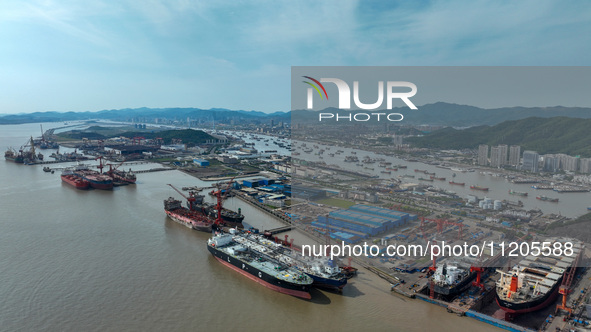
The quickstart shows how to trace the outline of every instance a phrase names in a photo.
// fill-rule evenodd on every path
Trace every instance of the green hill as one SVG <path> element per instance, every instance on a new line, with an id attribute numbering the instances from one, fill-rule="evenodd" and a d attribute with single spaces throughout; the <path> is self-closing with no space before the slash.
<path id="1" fill-rule="evenodd" d="M 154 132 L 125 132 L 117 136 L 122 136 L 130 138 L 137 137 L 144 137 L 148 139 L 162 138 L 165 144 L 171 144 L 173 139 L 181 139 L 183 143 L 187 144 L 191 146 L 198 144 L 202 144 L 209 140 L 215 139 L 216 138 L 200 130 L 187 129 L 183 130 L 166 130 Z"/>
<path id="2" fill-rule="evenodd" d="M 563 117 L 545 118 L 533 117 L 514 121 L 507 121 L 494 126 L 481 126 L 458 130 L 448 127 L 422 137 L 409 138 L 408 142 L 420 147 L 447 149 L 477 148 L 479 144 L 498 145 L 498 144 L 521 145 L 522 150 L 534 150 L 541 154 L 560 153 L 565 153 L 569 155 L 585 157 L 591 157 L 591 119 L 580 119 Z"/>

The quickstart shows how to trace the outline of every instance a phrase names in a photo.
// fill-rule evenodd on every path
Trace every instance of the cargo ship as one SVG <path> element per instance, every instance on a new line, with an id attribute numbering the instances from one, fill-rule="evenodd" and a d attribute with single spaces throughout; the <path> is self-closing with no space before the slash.
<path id="1" fill-rule="evenodd" d="M 546 190 L 550 190 L 554 189 L 554 186 L 550 185 L 533 185 L 531 186 L 533 189 Z"/>
<path id="2" fill-rule="evenodd" d="M 23 163 L 24 158 L 23 157 L 21 154 L 17 153 L 14 149 L 10 148 L 5 151 L 5 155 L 4 155 L 6 160 L 11 161 L 17 163 Z"/>
<path id="3" fill-rule="evenodd" d="M 263 253 L 261 248 L 255 244 L 249 243 L 241 243 L 234 240 L 237 235 L 235 229 L 231 229 L 229 234 L 218 233 L 208 240 L 207 245 L 208 251 L 220 262 L 231 269 L 264 286 L 278 292 L 306 299 L 311 299 L 310 290 L 314 279 L 296 269 L 270 256 Z"/>
<path id="4" fill-rule="evenodd" d="M 164 201 L 164 206 L 165 212 L 169 218 L 178 223 L 187 227 L 191 228 L 195 230 L 206 232 L 211 232 L 214 221 L 199 211 L 190 210 L 182 206 L 182 202 L 173 198 L 174 197 L 170 197 Z"/>
<path id="5" fill-rule="evenodd" d="M 471 281 L 476 277 L 476 272 L 470 272 L 470 267 L 463 266 L 457 262 L 452 262 L 448 264 L 444 263 L 438 265 L 432 277 L 434 282 L 434 291 L 439 294 L 443 295 L 447 297 L 451 297 L 462 292 L 471 285 Z"/>
<path id="6" fill-rule="evenodd" d="M 451 181 L 449 181 L 449 184 L 456 185 L 464 186 L 465 184 L 466 183 L 462 183 Z"/>
<path id="7" fill-rule="evenodd" d="M 589 189 L 577 186 L 557 186 L 559 187 L 554 187 L 553 190 L 560 193 L 572 193 L 587 192 L 591 191 Z"/>
<path id="8" fill-rule="evenodd" d="M 470 189 L 483 191 L 487 191 L 490 189 L 486 187 L 481 187 L 476 185 L 472 185 L 471 184 Z"/>
<path id="9" fill-rule="evenodd" d="M 528 193 L 526 192 L 521 192 L 510 190 L 509 189 L 509 194 L 513 195 L 522 196 L 528 196 Z"/>
<path id="10" fill-rule="evenodd" d="M 342 272 L 341 268 L 337 265 L 335 261 L 323 256 L 306 256 L 292 248 L 292 244 L 282 240 L 274 241 L 267 236 L 258 233 L 258 230 L 254 229 L 252 231 L 242 232 L 235 232 L 234 240 L 246 246 L 254 246 L 260 250 L 265 254 L 293 267 L 309 276 L 314 280 L 313 286 L 341 291 L 347 283 L 347 278 Z"/>
<path id="11" fill-rule="evenodd" d="M 221 216 L 224 222 L 230 225 L 230 226 L 234 226 L 240 224 L 241 226 L 244 216 L 241 212 L 240 207 L 237 212 L 226 208 L 222 208 L 221 212 Z M 216 219 L 217 213 L 217 207 L 215 204 L 205 203 L 201 203 L 196 206 L 201 209 L 206 214 L 212 218 Z"/>
<path id="12" fill-rule="evenodd" d="M 544 201 L 554 202 L 558 202 L 560 200 L 557 198 L 552 198 L 545 196 L 541 195 L 543 196 L 537 196 L 536 199 Z"/>
<path id="13" fill-rule="evenodd" d="M 509 272 L 497 271 L 502 275 L 496 284 L 496 291 L 495 295 L 497 303 L 501 309 L 511 314 L 518 314 L 536 311 L 545 307 L 553 303 L 556 298 L 564 276 L 568 273 L 575 273 L 570 269 L 577 269 L 576 263 L 578 255 L 582 252 L 582 247 L 581 243 L 574 240 L 566 239 L 554 239 L 550 248 L 554 248 L 554 244 L 558 242 L 564 244 L 568 242 L 573 243 L 573 255 L 547 256 L 527 256 L 516 265 Z"/>
<path id="14" fill-rule="evenodd" d="M 107 190 L 113 189 L 113 179 L 109 176 L 90 169 L 85 166 L 81 165 L 76 167 L 72 170 L 74 175 L 78 176 L 80 178 L 89 182 L 91 187 L 96 189 Z"/>
<path id="15" fill-rule="evenodd" d="M 447 179 L 444 177 L 440 177 L 430 176 L 430 179 L 442 181 L 444 181 Z"/>
<path id="16" fill-rule="evenodd" d="M 193 229 L 206 232 L 210 232 L 214 229 L 224 226 L 243 228 L 242 220 L 245 217 L 240 214 L 241 218 L 227 220 L 223 218 L 224 211 L 235 212 L 224 209 L 222 203 L 223 199 L 221 195 L 217 195 L 218 203 L 214 205 L 203 202 L 204 195 L 200 195 L 197 191 L 190 191 L 188 197 L 174 186 L 170 184 L 167 184 L 187 200 L 187 208 L 182 207 L 181 201 L 176 200 L 171 197 L 164 201 L 165 209 L 166 214 L 173 220 Z M 221 208 L 222 214 L 217 214 L 218 207 Z"/>
<path id="17" fill-rule="evenodd" d="M 116 169 L 112 169 L 107 172 L 107 173 L 113 180 L 117 180 L 128 184 L 135 184 L 137 179 L 135 174 L 133 173 L 131 169 L 130 168 L 128 172 Z"/>
<path id="18" fill-rule="evenodd" d="M 61 177 L 62 181 L 68 184 L 73 186 L 78 189 L 87 189 L 90 187 L 90 183 L 88 181 L 81 178 L 73 173 L 72 169 L 66 169 L 62 172 Z"/>

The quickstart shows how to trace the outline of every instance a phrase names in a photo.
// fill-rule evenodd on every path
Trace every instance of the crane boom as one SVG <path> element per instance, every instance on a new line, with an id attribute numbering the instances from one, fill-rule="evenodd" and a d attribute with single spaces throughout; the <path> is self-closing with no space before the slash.
<path id="1" fill-rule="evenodd" d="M 190 199 L 179 190 L 171 184 L 166 184 L 172 188 L 184 198 L 189 201 Z"/>

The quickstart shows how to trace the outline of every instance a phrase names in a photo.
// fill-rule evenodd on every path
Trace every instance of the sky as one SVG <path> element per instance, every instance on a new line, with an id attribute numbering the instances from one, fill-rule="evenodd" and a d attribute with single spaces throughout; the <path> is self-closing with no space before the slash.
<path id="1" fill-rule="evenodd" d="M 1 0 L 0 5 L 0 114 L 48 111 L 85 111 L 145 107 L 176 107 L 221 108 L 270 112 L 290 110 L 291 66 L 591 66 L 591 2 L 583 1 L 343 1 L 271 1 L 131 0 L 101 1 Z"/>

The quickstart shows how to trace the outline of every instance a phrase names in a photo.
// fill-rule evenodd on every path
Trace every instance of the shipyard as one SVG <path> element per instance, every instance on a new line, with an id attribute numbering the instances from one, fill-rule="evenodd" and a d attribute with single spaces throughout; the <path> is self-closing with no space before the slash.
<path id="1" fill-rule="evenodd" d="M 507 195 L 515 195 L 532 202 L 558 199 L 540 195 L 528 195 L 531 183 L 544 183 L 543 179 L 522 179 L 505 171 L 505 190 L 487 181 L 489 171 L 457 167 L 443 168 L 420 162 L 317 142 L 287 141 L 270 133 L 210 130 L 215 140 L 189 147 L 177 140 L 178 151 L 155 145 L 147 155 L 139 143 L 149 145 L 155 142 L 144 138 L 120 140 L 117 148 L 108 148 L 101 142 L 89 140 L 69 141 L 70 149 L 82 149 L 80 161 L 60 160 L 65 166 L 50 166 L 49 171 L 62 170 L 62 181 L 78 189 L 94 188 L 114 190 L 114 186 L 99 181 L 131 183 L 141 189 L 143 170 L 175 170 L 211 182 L 206 186 L 189 182 L 162 184 L 174 190 L 169 198 L 163 197 L 165 214 L 172 220 L 192 230 L 218 234 L 209 239 L 209 251 L 225 265 L 272 290 L 306 299 L 313 299 L 311 288 L 319 277 L 303 268 L 316 266 L 314 271 L 332 271 L 335 277 L 324 276 L 319 289 L 333 289 L 346 294 L 348 277 L 355 281 L 355 273 L 371 273 L 388 283 L 391 293 L 445 307 L 447 311 L 515 331 L 542 330 L 559 327 L 586 324 L 586 307 L 574 300 L 583 298 L 591 284 L 586 267 L 589 257 L 583 243 L 573 239 L 559 239 L 536 233 L 530 226 L 569 222 L 570 218 L 533 209 L 522 201 L 512 202 Z M 576 249 L 569 262 L 554 272 L 542 301 L 526 310 L 535 314 L 525 314 L 507 304 L 507 298 L 538 278 L 546 270 L 515 270 L 532 260 L 529 243 L 539 243 L 551 249 L 555 242 L 573 244 Z M 237 199 L 275 220 L 274 225 L 259 229 L 244 223 L 244 206 L 230 210 L 222 205 L 230 198 Z M 297 276 L 300 286 L 279 286 L 284 276 Z M 413 173 L 426 173 L 433 184 L 414 183 Z M 257 142 L 267 148 L 272 144 L 273 154 L 259 153 L 253 146 Z M 330 160 L 351 159 L 358 157 L 356 163 L 343 163 L 347 168 L 335 166 Z M 452 189 L 470 182 L 463 198 Z M 517 255 L 508 255 L 511 246 L 522 250 L 526 244 L 528 250 Z M 558 188 L 584 188 L 579 185 L 562 182 Z M 124 165 L 130 170 L 114 175 L 113 171 Z M 40 167 L 44 164 L 39 160 L 22 167 Z M 488 194 L 481 199 L 470 191 L 482 191 Z M 289 154 L 308 162 L 304 165 L 290 158 Z M 87 163 L 95 158 L 99 165 L 82 165 L 82 160 Z M 586 195 L 584 190 L 572 190 L 572 195 Z M 213 173 L 200 171 L 213 166 L 218 170 Z M 34 149 L 36 139 L 30 138 L 27 143 Z M 218 153 L 206 155 L 195 153 L 210 150 Z M 304 261 L 315 257 L 327 257 L 320 261 Z M 303 277 L 290 268 L 302 268 Z M 557 264 L 544 260 L 545 267 Z M 131 170 L 143 164 L 152 166 Z M 135 151 L 122 157 L 123 151 Z M 212 203 L 206 201 L 207 196 L 214 198 Z M 541 263 L 527 263 L 539 268 Z M 373 163 L 379 167 L 366 168 Z"/>
<path id="2" fill-rule="evenodd" d="M 136 1 L 67 2 L 37 0 L 0 2 L 3 74 L 0 103 L 0 204 L 2 211 L 0 241 L 0 331 L 267 331 L 450 331 L 581 332 L 591 330 L 591 80 L 588 53 L 591 3 L 474 2 L 465 4 L 430 1 L 258 2 Z"/>

